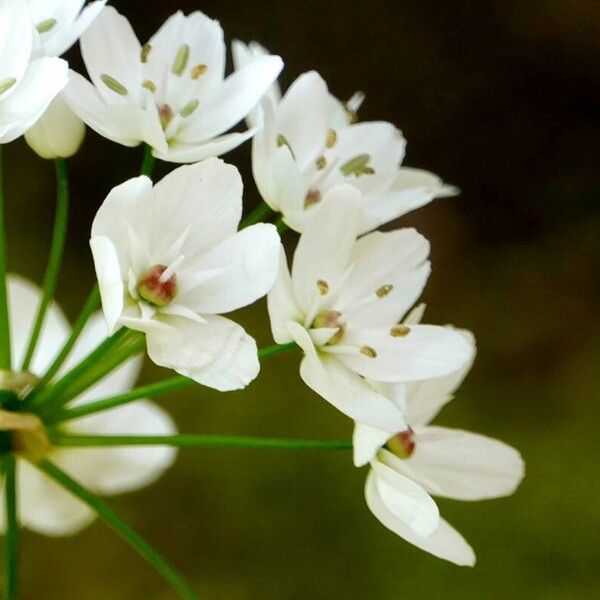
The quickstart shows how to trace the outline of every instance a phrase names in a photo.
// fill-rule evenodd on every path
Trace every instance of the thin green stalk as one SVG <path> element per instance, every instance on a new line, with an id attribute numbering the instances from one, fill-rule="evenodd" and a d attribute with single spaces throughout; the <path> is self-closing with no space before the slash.
<path id="1" fill-rule="evenodd" d="M 100 344 L 82 361 L 67 373 L 53 385 L 41 390 L 36 394 L 34 390 L 33 397 L 26 398 L 27 405 L 37 406 L 41 406 L 57 397 L 60 397 L 67 388 L 76 382 L 78 378 L 85 376 L 88 370 L 94 368 L 99 360 L 107 354 L 117 348 L 126 338 L 131 331 L 125 328 L 121 328 L 114 334 L 106 339 Z"/>
<path id="2" fill-rule="evenodd" d="M 274 212 L 267 203 L 261 200 L 261 203 L 250 212 L 240 223 L 240 229 L 242 229 L 249 226 L 265 220 Z"/>
<path id="3" fill-rule="evenodd" d="M 39 469 L 95 511 L 101 519 L 128 543 L 170 583 L 179 593 L 181 597 L 187 600 L 198 600 L 198 596 L 184 578 L 142 537 L 128 524 L 121 519 L 108 505 L 89 490 L 77 482 L 51 462 L 46 460 L 36 465 Z"/>
<path id="4" fill-rule="evenodd" d="M 282 216 L 281 216 L 276 220 L 275 225 L 278 233 L 281 235 L 287 231 L 289 230 L 289 226 L 285 223 Z"/>
<path id="5" fill-rule="evenodd" d="M 186 387 L 195 383 L 192 379 L 182 376 L 175 376 L 164 380 L 136 388 L 128 392 L 99 400 L 80 406 L 66 409 L 48 416 L 44 421 L 48 424 L 53 424 L 81 417 L 117 407 L 142 398 L 150 398 L 166 394 Z M 275 344 L 258 350 L 259 359 L 263 360 L 298 348 L 295 343 L 281 345 Z"/>
<path id="6" fill-rule="evenodd" d="M 176 435 L 117 436 L 93 435 L 81 435 L 50 432 L 50 439 L 55 446 L 82 447 L 149 446 L 158 445 L 162 446 L 185 447 L 218 448 L 273 449 L 296 450 L 347 450 L 352 448 L 352 442 L 343 440 L 317 440 L 283 439 L 241 436 L 180 434 Z"/>
<path id="7" fill-rule="evenodd" d="M 52 424 L 65 421 L 114 408 L 142 398 L 153 398 L 189 386 L 195 382 L 191 379 L 181 376 L 176 376 L 158 382 L 135 388 L 133 390 L 114 396 L 98 400 L 90 403 L 75 407 L 66 409 L 49 417 L 46 421 L 46 424 Z"/>
<path id="8" fill-rule="evenodd" d="M 100 303 L 100 296 L 98 287 L 96 284 L 88 296 L 83 307 L 74 324 L 70 335 L 63 347 L 47 371 L 37 384 L 35 392 L 45 387 L 52 379 L 62 366 L 69 355 L 91 315 L 98 307 Z M 31 403 L 25 400 L 26 405 Z"/>
<path id="9" fill-rule="evenodd" d="M 5 461 L 5 503 L 6 525 L 5 547 L 6 569 L 6 580 L 5 595 L 7 600 L 13 600 L 17 597 L 18 581 L 18 554 L 19 534 L 17 514 L 16 479 L 16 474 L 17 466 L 16 459 L 12 456 L 6 456 Z"/>
<path id="10" fill-rule="evenodd" d="M 67 162 L 62 158 L 57 158 L 55 162 L 57 185 L 57 199 L 53 235 L 50 252 L 43 285 L 43 292 L 34 324 L 31 333 L 25 356 L 21 368 L 22 372 L 28 370 L 35 351 L 37 342 L 44 322 L 48 306 L 54 296 L 57 281 L 60 270 L 66 237 L 69 206 L 69 188 Z"/>
<path id="11" fill-rule="evenodd" d="M 0 145 L 0 369 L 11 370 L 11 355 L 7 287 L 6 275 L 7 273 L 6 248 L 6 240 L 4 184 L 2 150 Z"/>
<path id="12" fill-rule="evenodd" d="M 145 176 L 151 177 L 155 166 L 156 160 L 152 153 L 152 148 L 148 144 L 144 144 L 144 150 L 140 174 Z"/>

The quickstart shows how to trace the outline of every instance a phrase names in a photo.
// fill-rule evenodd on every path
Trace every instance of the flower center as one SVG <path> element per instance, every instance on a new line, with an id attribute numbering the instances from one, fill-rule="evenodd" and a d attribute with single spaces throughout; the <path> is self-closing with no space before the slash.
<path id="1" fill-rule="evenodd" d="M 137 292 L 142 299 L 153 306 L 162 307 L 166 306 L 173 300 L 177 293 L 177 280 L 173 266 L 169 267 L 162 265 L 155 265 L 149 269 L 139 278 L 137 286 Z"/>
<path id="2" fill-rule="evenodd" d="M 328 340 L 327 344 L 334 344 L 339 342 L 342 338 L 345 332 L 345 324 L 342 319 L 342 313 L 335 310 L 323 310 L 317 314 L 310 328 L 337 328 L 337 332 L 333 337 Z"/>
<path id="3" fill-rule="evenodd" d="M 414 432 L 410 427 L 406 430 L 398 433 L 387 442 L 386 448 L 399 458 L 404 459 L 408 459 L 414 452 L 416 445 L 414 436 Z"/>

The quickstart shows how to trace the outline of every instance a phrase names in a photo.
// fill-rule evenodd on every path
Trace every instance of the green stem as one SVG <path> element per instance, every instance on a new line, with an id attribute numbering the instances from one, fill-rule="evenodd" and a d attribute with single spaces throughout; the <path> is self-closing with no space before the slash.
<path id="1" fill-rule="evenodd" d="M 69 205 L 69 189 L 67 164 L 65 159 L 59 158 L 55 160 L 57 184 L 57 202 L 52 242 L 43 287 L 43 294 L 39 304 L 37 315 L 32 329 L 26 353 L 21 367 L 21 371 L 28 371 L 43 324 L 48 306 L 53 298 L 61 265 L 66 237 Z"/>
<path id="2" fill-rule="evenodd" d="M 95 511 L 102 520 L 127 542 L 163 576 L 179 593 L 185 600 L 198 600 L 198 596 L 181 575 L 147 542 L 128 524 L 121 519 L 107 504 L 60 469 L 50 461 L 46 460 L 36 465 L 43 472 Z"/>
<path id="3" fill-rule="evenodd" d="M 18 549 L 19 535 L 17 515 L 16 480 L 16 459 L 12 456 L 5 457 L 5 495 L 6 529 L 5 549 L 6 557 L 6 582 L 5 595 L 7 600 L 13 600 L 17 597 L 18 569 Z"/>
<path id="4" fill-rule="evenodd" d="M 281 216 L 276 220 L 275 225 L 278 233 L 281 235 L 287 231 L 289 230 L 289 226 L 285 223 L 282 216 Z"/>
<path id="5" fill-rule="evenodd" d="M 11 357 L 10 336 L 8 306 L 7 286 L 6 237 L 5 214 L 4 206 L 5 202 L 2 152 L 2 148 L 0 145 L 0 369 L 11 370 Z"/>
<path id="6" fill-rule="evenodd" d="M 37 384 L 36 390 L 40 390 L 46 386 L 63 365 L 80 335 L 91 315 L 98 307 L 100 303 L 100 296 L 98 287 L 96 284 L 88 296 L 83 307 L 74 324 L 70 335 L 63 347 L 47 371 Z"/>
<path id="7" fill-rule="evenodd" d="M 263 221 L 273 213 L 273 211 L 267 203 L 261 200 L 261 203 L 250 212 L 240 223 L 240 229 L 253 225 L 259 222 Z"/>
<path id="8" fill-rule="evenodd" d="M 192 379 L 182 376 L 175 376 L 164 380 L 136 388 L 128 392 L 95 401 L 81 406 L 65 409 L 60 412 L 49 415 L 44 421 L 48 424 L 53 424 L 81 417 L 117 407 L 142 398 L 150 398 L 166 394 L 186 387 L 195 383 Z M 263 360 L 298 348 L 295 343 L 280 345 L 276 344 L 263 348 L 258 351 L 259 358 Z"/>
<path id="9" fill-rule="evenodd" d="M 144 150 L 142 162 L 140 172 L 140 174 L 146 176 L 151 177 L 155 166 L 156 160 L 152 153 L 152 148 L 148 144 L 144 144 Z"/>
<path id="10" fill-rule="evenodd" d="M 97 435 L 79 435 L 50 432 L 50 438 L 53 444 L 59 446 L 80 447 L 133 446 L 162 446 L 216 448 L 276 449 L 300 450 L 304 449 L 319 450 L 347 450 L 352 448 L 352 442 L 343 440 L 316 440 L 282 439 L 243 436 L 182 434 L 174 435 L 119 436 Z"/>
<path id="11" fill-rule="evenodd" d="M 106 339 L 100 344 L 82 361 L 67 373 L 53 385 L 43 389 L 26 398 L 27 406 L 39 406 L 51 402 L 54 398 L 61 397 L 64 392 L 82 376 L 86 376 L 89 369 L 93 369 L 96 365 L 98 361 L 108 353 L 117 348 L 127 337 L 131 330 L 125 328 L 121 328 L 114 334 Z"/>

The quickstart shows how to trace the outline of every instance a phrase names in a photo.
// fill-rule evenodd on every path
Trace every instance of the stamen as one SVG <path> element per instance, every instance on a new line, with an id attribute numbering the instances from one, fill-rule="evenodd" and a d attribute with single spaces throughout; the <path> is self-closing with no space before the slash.
<path id="1" fill-rule="evenodd" d="M 183 117 L 189 117 L 197 108 L 199 104 L 199 102 L 197 99 L 193 99 L 185 105 L 183 109 L 182 108 L 179 114 Z"/>
<path id="2" fill-rule="evenodd" d="M 334 147 L 337 142 L 337 133 L 334 129 L 329 129 L 326 136 L 326 147 L 330 149 L 330 148 Z"/>
<path id="3" fill-rule="evenodd" d="M 40 22 L 36 26 L 37 31 L 41 34 L 45 33 L 53 29 L 57 22 L 57 20 L 53 18 L 51 18 Z"/>
<path id="4" fill-rule="evenodd" d="M 100 78 L 105 85 L 112 91 L 122 96 L 127 96 L 128 92 L 127 88 L 118 81 L 112 77 L 107 74 L 101 74 Z"/>
<path id="5" fill-rule="evenodd" d="M 329 285 L 325 280 L 319 279 L 317 282 L 317 287 L 321 295 L 326 295 L 329 293 L 330 289 Z"/>
<path id="6" fill-rule="evenodd" d="M 178 76 L 181 76 L 185 69 L 187 65 L 189 59 L 190 49 L 188 45 L 184 43 L 179 49 L 176 55 L 172 68 L 172 73 Z"/>
<path id="7" fill-rule="evenodd" d="M 411 330 L 409 326 L 402 324 L 397 324 L 390 329 L 390 335 L 393 337 L 404 337 L 409 334 Z"/>
<path id="8" fill-rule="evenodd" d="M 295 156 L 293 150 L 285 136 L 282 134 L 278 134 L 276 142 L 278 147 L 287 146 L 291 154 L 295 161 Z"/>
<path id="9" fill-rule="evenodd" d="M 370 358 L 375 358 L 377 357 L 377 353 L 375 349 L 370 346 L 364 346 L 360 348 L 360 352 L 364 355 Z"/>
<path id="10" fill-rule="evenodd" d="M 305 199 L 305 203 L 304 205 L 306 209 L 311 206 L 320 202 L 321 200 L 321 194 L 319 190 L 312 190 L 307 193 Z"/>
<path id="11" fill-rule="evenodd" d="M 387 296 L 393 289 L 394 286 L 391 284 L 386 284 L 377 289 L 376 292 L 375 292 L 378 298 L 383 298 Z"/>
<path id="12" fill-rule="evenodd" d="M 159 283 L 163 284 L 167 282 L 175 273 L 176 268 L 183 262 L 185 258 L 184 255 L 179 255 L 162 273 L 158 279 Z"/>
<path id="13" fill-rule="evenodd" d="M 1 81 L 0 82 L 0 95 L 2 94 L 12 87 L 17 82 L 16 78 L 12 77 L 14 78 L 8 78 Z"/>
<path id="14" fill-rule="evenodd" d="M 151 80 L 147 79 L 142 83 L 142 87 L 149 90 L 150 92 L 155 93 L 157 89 L 157 88 L 156 84 Z"/>
<path id="15" fill-rule="evenodd" d="M 318 170 L 323 170 L 327 165 L 327 159 L 323 156 L 319 156 L 316 161 L 316 165 Z"/>
<path id="16" fill-rule="evenodd" d="M 149 54 L 152 48 L 152 46 L 148 43 L 147 43 L 142 46 L 140 55 L 140 59 L 142 63 L 147 63 L 148 61 Z"/>
<path id="17" fill-rule="evenodd" d="M 375 173 L 374 169 L 368 165 L 371 159 L 370 154 L 361 154 L 351 159 L 341 166 L 340 169 L 343 175 L 347 176 L 354 175 L 358 177 L 365 174 L 371 175 Z"/>
<path id="18" fill-rule="evenodd" d="M 192 80 L 196 80 L 205 73 L 208 67 L 206 64 L 198 64 L 191 68 L 191 76 Z"/>

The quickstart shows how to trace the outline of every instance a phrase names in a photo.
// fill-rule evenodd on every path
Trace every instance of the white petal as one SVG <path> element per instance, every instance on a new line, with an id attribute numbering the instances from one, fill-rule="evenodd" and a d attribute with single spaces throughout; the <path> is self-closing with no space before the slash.
<path id="1" fill-rule="evenodd" d="M 504 496 L 512 494 L 524 476 L 524 463 L 520 455 L 515 449 L 500 441 L 480 435 L 464 431 L 437 427 L 415 428 L 416 445 L 414 454 L 405 463 L 411 472 L 411 477 L 420 483 L 432 494 L 461 500 L 479 500 Z"/>
<path id="2" fill-rule="evenodd" d="M 112 6 L 106 6 L 81 37 L 81 51 L 88 72 L 92 81 L 106 102 L 110 104 L 130 104 L 141 106 L 141 100 L 144 96 L 141 84 L 142 64 L 140 60 L 141 46 L 128 20 L 120 14 Z M 108 75 L 127 89 L 126 95 L 122 95 L 112 90 L 103 82 L 102 77 Z"/>
<path id="3" fill-rule="evenodd" d="M 356 422 L 353 435 L 353 458 L 355 466 L 360 467 L 365 465 L 373 460 L 379 451 L 393 435 L 393 433 Z"/>
<path id="4" fill-rule="evenodd" d="M 109 495 L 118 494 L 148 485 L 155 481 L 174 461 L 176 454 L 175 448 L 164 446 L 149 446 L 145 447 L 81 448 L 62 451 L 61 463 L 65 470 L 76 479 L 97 493 Z M 175 426 L 168 414 L 151 402 L 142 400 L 99 414 L 91 415 L 69 423 L 68 430 L 77 434 L 100 435 L 171 435 L 175 433 Z"/>
<path id="5" fill-rule="evenodd" d="M 319 206 L 314 212 L 309 224 L 301 237 L 295 252 L 292 269 L 292 278 L 295 295 L 300 307 L 307 313 L 317 303 L 326 302 L 328 298 L 319 291 L 318 281 L 324 281 L 329 289 L 329 294 L 334 295 L 339 291 L 337 287 L 349 265 L 350 258 L 360 226 L 362 215 L 360 208 L 360 192 L 349 186 L 339 186 L 328 193 Z"/>
<path id="6" fill-rule="evenodd" d="M 436 503 L 422 487 L 386 464 L 388 452 L 381 449 L 376 458 L 372 462 L 372 476 L 375 481 L 375 487 L 382 501 L 390 512 L 419 536 L 425 537 L 430 535 L 437 529 L 439 522 L 439 513 Z"/>
<path id="7" fill-rule="evenodd" d="M 350 260 L 354 267 L 336 304 L 339 310 L 343 312 L 348 323 L 360 327 L 369 327 L 388 325 L 397 323 L 420 296 L 430 273 L 430 264 L 427 258 L 429 254 L 429 242 L 413 229 L 403 229 L 384 233 L 374 232 L 359 239 L 354 248 Z M 390 291 L 385 295 L 381 295 L 381 290 L 387 287 Z"/>
<path id="8" fill-rule="evenodd" d="M 4 99 L 0 99 L 0 128 L 6 125 L 12 125 L 10 132 L 2 135 L 1 143 L 8 143 L 23 133 L 39 119 L 55 96 L 64 88 L 68 80 L 68 67 L 66 62 L 58 58 L 41 58 L 32 62 L 18 85 L 12 93 Z"/>
<path id="9" fill-rule="evenodd" d="M 218 157 L 238 147 L 254 135 L 255 130 L 248 130 L 242 133 L 230 133 L 217 137 L 205 142 L 188 144 L 184 143 L 173 142 L 165 152 L 153 152 L 154 156 L 159 159 L 167 162 L 180 163 L 194 163 L 210 157 Z"/>
<path id="10" fill-rule="evenodd" d="M 410 327 L 410 331 L 406 336 L 395 337 L 390 334 L 391 328 L 381 328 L 348 330 L 339 345 L 325 346 L 324 350 L 336 354 L 345 365 L 360 375 L 377 381 L 394 382 L 411 381 L 446 375 L 464 367 L 472 358 L 472 348 L 462 335 L 450 328 L 428 325 L 415 325 Z M 376 354 L 374 358 L 360 350 L 366 347 L 373 349 Z"/>
<path id="11" fill-rule="evenodd" d="M 406 421 L 403 413 L 385 396 L 376 392 L 366 381 L 342 365 L 336 358 L 324 355 L 314 356 L 307 354 L 303 359 L 301 364 L 300 373 L 303 380 L 308 386 L 343 413 L 355 420 L 376 427 L 399 431 L 406 429 Z"/>
<path id="12" fill-rule="evenodd" d="M 41 298 L 41 290 L 32 283 L 20 277 L 10 274 L 8 280 L 8 298 L 10 322 L 11 345 L 14 365 L 20 365 L 23 359 Z M 30 368 L 33 373 L 40 376 L 46 371 L 66 340 L 70 332 L 70 327 L 63 313 L 55 302 L 51 302 L 48 307 Z"/>
<path id="13" fill-rule="evenodd" d="M 366 222 L 366 228 L 372 229 L 398 218 L 409 212 L 425 205 L 434 199 L 456 195 L 459 191 L 453 186 L 444 184 L 440 178 L 433 174 L 426 171 L 405 167 L 399 169 L 395 180 L 390 190 L 370 196 L 364 206 Z"/>
<path id="14" fill-rule="evenodd" d="M 171 368 L 201 384 L 223 391 L 228 391 L 245 387 L 257 376 L 260 369 L 255 341 L 237 324 L 223 317 L 217 316 L 207 316 L 205 324 L 170 316 L 164 329 L 147 333 L 147 344 L 149 357 L 160 366 Z"/>
<path id="15" fill-rule="evenodd" d="M 312 164 L 324 147 L 328 126 L 330 98 L 326 83 L 316 72 L 312 71 L 299 76 L 287 91 L 278 107 L 276 129 L 275 135 L 282 135 L 288 143 L 301 170 Z"/>
<path id="16" fill-rule="evenodd" d="M 211 313 L 226 313 L 250 304 L 268 293 L 273 285 L 278 269 L 279 259 L 280 239 L 275 227 L 271 224 L 260 223 L 241 230 L 193 263 L 193 270 L 199 273 L 216 269 L 222 271 L 217 275 L 190 289 L 184 289 L 186 284 L 182 274 L 181 281 L 182 290 L 179 301 L 202 314 Z"/>
<path id="17" fill-rule="evenodd" d="M 98 280 L 103 310 L 109 330 L 112 334 L 124 309 L 124 285 L 121 276 L 121 270 L 116 249 L 111 240 L 105 237 L 94 237 L 89 241 L 93 256 L 96 274 Z"/>
<path id="18" fill-rule="evenodd" d="M 454 391 L 459 387 L 472 365 L 475 357 L 475 340 L 473 334 L 465 330 L 457 330 L 465 339 L 471 348 L 471 356 L 463 368 L 443 377 L 428 379 L 407 384 L 406 403 L 406 411 L 408 420 L 411 425 L 424 425 L 430 422 L 438 413 L 444 405 L 452 399 Z"/>
<path id="19" fill-rule="evenodd" d="M 370 510 L 383 525 L 410 543 L 435 556 L 449 561 L 461 566 L 473 566 L 475 562 L 475 555 L 472 549 L 462 536 L 444 520 L 440 518 L 437 529 L 427 537 L 419 536 L 390 510 L 379 493 L 375 476 L 372 471 L 367 478 L 365 490 L 365 497 Z"/>
<path id="20" fill-rule="evenodd" d="M 26 3 L 21 0 L 3 0 L 0 4 L 0 81 L 5 81 L 11 79 L 16 79 L 17 83 L 0 95 L 0 100 L 5 99 L 11 95 L 15 90 L 28 65 L 32 50 L 33 30 L 27 9 Z"/>
<path id="21" fill-rule="evenodd" d="M 242 209 L 242 180 L 236 167 L 226 164 L 221 159 L 211 158 L 196 164 L 177 168 L 155 185 L 152 199 L 145 208 L 145 220 L 148 224 L 148 243 L 157 264 L 164 264 L 164 254 L 176 239 L 187 229 L 190 233 L 180 251 L 189 261 L 200 256 L 234 234 L 241 217 Z"/>
<path id="22" fill-rule="evenodd" d="M 304 206 L 306 195 L 308 190 L 297 163 L 293 158 L 289 148 L 281 145 L 272 155 L 269 164 L 270 176 L 269 190 L 264 199 L 273 209 L 282 213 L 285 219 L 290 213 L 305 212 Z"/>
<path id="23" fill-rule="evenodd" d="M 96 518 L 96 514 L 87 506 L 69 492 L 25 461 L 18 461 L 19 514 L 22 524 L 29 529 L 48 536 L 58 536 L 73 535 L 87 526 Z M 57 453 L 50 458 L 62 466 L 61 453 Z M 40 497 L 45 500 L 40 503 Z"/>

